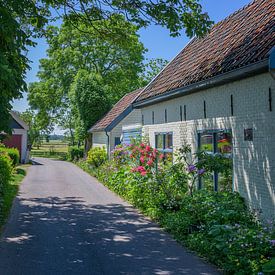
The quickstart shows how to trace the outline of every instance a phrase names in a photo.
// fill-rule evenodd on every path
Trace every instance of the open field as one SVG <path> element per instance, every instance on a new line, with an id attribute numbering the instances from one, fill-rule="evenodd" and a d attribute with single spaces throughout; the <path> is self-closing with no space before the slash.
<path id="1" fill-rule="evenodd" d="M 66 156 L 68 149 L 68 143 L 60 140 L 51 140 L 48 142 L 43 141 L 41 145 L 40 145 L 38 149 L 36 146 L 33 147 L 31 151 L 31 156 L 34 157 L 40 157 L 59 158 L 63 158 Z"/>

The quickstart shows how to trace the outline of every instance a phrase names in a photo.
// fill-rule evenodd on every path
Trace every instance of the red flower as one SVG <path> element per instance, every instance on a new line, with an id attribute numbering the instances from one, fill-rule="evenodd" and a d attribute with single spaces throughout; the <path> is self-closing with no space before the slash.
<path id="1" fill-rule="evenodd" d="M 142 142 L 140 145 L 141 148 L 144 148 L 145 146 L 144 142 L 143 144 Z"/>
<path id="2" fill-rule="evenodd" d="M 146 171 L 144 167 L 142 166 L 138 166 L 137 171 L 139 171 L 141 173 Z"/>
<path id="3" fill-rule="evenodd" d="M 151 151 L 151 148 L 148 144 L 145 149 L 148 153 L 149 152 Z"/>

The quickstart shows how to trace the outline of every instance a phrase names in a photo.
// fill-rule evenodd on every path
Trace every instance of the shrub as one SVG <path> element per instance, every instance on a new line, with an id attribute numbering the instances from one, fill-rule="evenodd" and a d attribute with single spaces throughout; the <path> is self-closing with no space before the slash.
<path id="1" fill-rule="evenodd" d="M 18 149 L 14 148 L 12 148 L 0 147 L 0 152 L 6 152 L 9 156 L 12 161 L 12 163 L 13 167 L 14 167 L 19 164 L 20 156 Z"/>
<path id="2" fill-rule="evenodd" d="M 68 149 L 68 159 L 71 161 L 77 161 L 82 158 L 83 158 L 84 154 L 84 149 L 83 147 L 71 146 Z"/>
<path id="3" fill-rule="evenodd" d="M 10 158 L 6 152 L 0 152 L 0 191 L 2 194 L 3 186 L 8 183 L 11 178 L 12 172 L 12 162 Z"/>
<path id="4" fill-rule="evenodd" d="M 200 162 L 190 155 L 190 151 L 187 146 L 179 156 L 179 162 L 167 165 L 159 165 L 158 152 L 144 144 L 121 147 L 115 152 L 113 160 L 104 163 L 97 161 L 95 166 L 95 160 L 99 159 L 96 155 L 100 155 L 101 148 L 94 148 L 94 152 L 89 152 L 89 163 L 93 165 L 92 170 L 88 164 L 85 168 L 91 169 L 93 175 L 118 194 L 140 209 L 146 214 L 157 220 L 168 231 L 173 234 L 175 238 L 220 267 L 228 274 L 255 274 L 262 271 L 270 275 L 274 270 L 274 260 L 269 260 L 274 257 L 275 239 L 273 225 L 264 226 L 257 220 L 252 212 L 247 207 L 243 198 L 237 192 L 221 192 L 207 191 L 206 189 L 196 190 L 195 185 L 195 180 L 198 176 L 213 170 L 223 172 L 231 169 L 231 163 L 225 158 L 218 156 L 210 162 L 204 161 L 210 157 L 200 158 Z M 149 164 L 151 159 L 156 165 Z M 204 169 L 202 174 L 201 169 Z"/>
<path id="5" fill-rule="evenodd" d="M 102 165 L 108 158 L 107 153 L 105 147 L 101 148 L 102 147 L 92 147 L 88 153 L 87 162 L 89 164 L 93 166 L 94 167 L 98 167 Z"/>

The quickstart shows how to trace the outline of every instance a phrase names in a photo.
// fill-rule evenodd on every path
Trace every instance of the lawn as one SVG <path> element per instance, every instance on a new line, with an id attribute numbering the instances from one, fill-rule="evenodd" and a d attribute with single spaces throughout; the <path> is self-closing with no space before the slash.
<path id="1" fill-rule="evenodd" d="M 49 142 L 43 141 L 41 145 L 40 145 L 38 149 L 36 146 L 33 147 L 31 151 L 31 156 L 34 157 L 40 157 L 59 158 L 65 158 L 67 154 L 68 150 L 68 143 L 60 140 L 50 140 Z"/>
<path id="2" fill-rule="evenodd" d="M 25 176 L 26 174 L 26 168 L 30 165 L 20 165 L 15 168 L 15 171 L 12 176 L 12 180 L 6 185 L 4 185 L 3 190 L 3 206 L 1 210 L 0 208 L 0 228 L 1 230 L 3 226 L 8 218 L 13 201 L 18 192 L 20 184 Z"/>

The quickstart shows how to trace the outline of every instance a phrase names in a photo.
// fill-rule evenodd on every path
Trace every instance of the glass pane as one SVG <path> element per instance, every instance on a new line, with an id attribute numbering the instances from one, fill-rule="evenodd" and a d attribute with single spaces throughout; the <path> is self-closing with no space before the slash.
<path id="1" fill-rule="evenodd" d="M 165 149 L 172 149 L 173 143 L 172 134 L 166 134 L 165 137 Z"/>
<path id="2" fill-rule="evenodd" d="M 159 134 L 157 135 L 156 136 L 156 147 L 155 145 L 156 149 L 160 150 L 163 150 L 163 140 L 164 136 L 163 134 Z"/>
<path id="3" fill-rule="evenodd" d="M 200 149 L 207 152 L 212 153 L 213 151 L 213 134 L 206 133 L 202 133 L 200 139 L 201 148 Z"/>
<path id="4" fill-rule="evenodd" d="M 217 133 L 217 144 L 218 152 L 224 154 L 228 154 L 229 156 L 232 152 L 232 134 L 229 132 L 220 132 L 222 133 Z"/>

